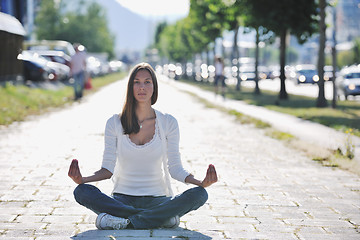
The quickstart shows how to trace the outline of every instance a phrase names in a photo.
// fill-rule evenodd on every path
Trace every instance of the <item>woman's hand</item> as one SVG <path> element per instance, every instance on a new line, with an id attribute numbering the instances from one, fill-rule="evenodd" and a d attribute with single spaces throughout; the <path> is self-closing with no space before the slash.
<path id="1" fill-rule="evenodd" d="M 200 181 L 194 178 L 195 177 L 191 174 L 186 177 L 185 182 L 200 186 L 205 188 L 208 187 L 214 183 L 218 180 L 216 171 L 214 165 L 210 164 L 207 170 L 206 176 L 205 177 L 203 181 Z"/>
<path id="2" fill-rule="evenodd" d="M 216 170 L 214 165 L 210 164 L 207 170 L 207 171 L 206 175 L 204 179 L 201 183 L 201 186 L 205 188 L 208 187 L 214 183 L 218 181 Z"/>
<path id="3" fill-rule="evenodd" d="M 78 161 L 77 159 L 73 159 L 70 166 L 68 173 L 68 175 L 74 182 L 78 184 L 82 184 L 84 182 L 83 179 L 82 175 L 80 171 L 80 169 L 78 165 Z"/>

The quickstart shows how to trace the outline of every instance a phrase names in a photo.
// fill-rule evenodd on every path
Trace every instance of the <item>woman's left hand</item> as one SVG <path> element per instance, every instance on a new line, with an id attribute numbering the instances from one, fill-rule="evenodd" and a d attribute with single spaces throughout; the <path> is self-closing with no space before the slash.
<path id="1" fill-rule="evenodd" d="M 210 164 L 207 170 L 207 171 L 206 175 L 204 179 L 201 183 L 201 186 L 205 188 L 208 187 L 214 183 L 218 181 L 216 170 L 214 165 Z"/>

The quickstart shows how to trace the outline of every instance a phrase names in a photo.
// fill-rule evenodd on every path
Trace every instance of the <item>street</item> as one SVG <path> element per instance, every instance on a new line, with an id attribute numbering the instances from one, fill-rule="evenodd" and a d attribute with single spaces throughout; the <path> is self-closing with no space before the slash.
<path id="1" fill-rule="evenodd" d="M 335 168 L 326 168 L 308 158 L 301 152 L 289 148 L 281 142 L 267 136 L 263 130 L 236 122 L 233 116 L 228 115 L 213 108 L 208 108 L 189 94 L 178 89 L 175 84 L 165 81 L 159 81 L 159 98 L 154 107 L 160 111 L 172 114 L 179 122 L 181 136 L 180 147 L 183 165 L 198 178 L 203 178 L 208 164 L 215 164 L 219 177 L 219 182 L 208 188 L 209 200 L 202 208 L 181 218 L 180 227 L 175 229 L 101 231 L 96 229 L 94 222 L 97 215 L 75 203 L 72 192 L 76 185 L 67 175 L 68 168 L 72 159 L 77 157 L 81 169 L 84 175 L 92 173 L 100 168 L 102 158 L 104 129 L 106 120 L 114 114 L 120 112 L 123 104 L 127 81 L 123 80 L 110 85 L 87 97 L 80 103 L 75 103 L 63 109 L 58 109 L 40 116 L 35 116 L 24 122 L 0 128 L 0 162 L 1 166 L 0 219 L 0 237 L 7 240 L 16 239 L 154 239 L 360 239 L 360 176 Z M 110 194 L 112 187 L 111 179 L 95 184 L 104 192 Z M 192 187 L 173 181 L 174 192 L 178 193 Z"/>

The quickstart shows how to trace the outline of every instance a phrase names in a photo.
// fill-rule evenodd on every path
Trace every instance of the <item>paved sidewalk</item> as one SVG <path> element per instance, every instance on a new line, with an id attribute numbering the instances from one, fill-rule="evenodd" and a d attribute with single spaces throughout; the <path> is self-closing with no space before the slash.
<path id="1" fill-rule="evenodd" d="M 0 173 L 1 177 L 0 196 L 0 238 L 7 239 L 176 239 L 359 239 L 360 209 L 360 177 L 342 170 L 323 167 L 309 159 L 300 152 L 288 148 L 280 142 L 266 136 L 263 131 L 250 126 L 237 123 L 232 116 L 205 107 L 191 96 L 164 82 L 160 83 L 159 102 L 154 106 L 159 110 L 170 113 L 178 119 L 181 131 L 181 151 L 184 166 L 200 178 L 204 176 L 207 165 L 211 163 L 216 166 L 219 176 L 219 182 L 208 189 L 209 199 L 205 206 L 197 211 L 183 217 L 179 228 L 173 229 L 101 231 L 97 230 L 94 224 L 96 216 L 90 211 L 78 205 L 73 198 L 72 193 L 75 185 L 67 176 L 67 170 L 72 158 L 78 158 L 82 170 L 85 175 L 95 171 L 100 167 L 103 147 L 103 132 L 107 118 L 121 110 L 126 85 L 126 81 L 119 81 L 86 98 L 82 103 L 19 123 L 0 130 Z M 109 194 L 112 186 L 110 179 L 96 185 Z M 175 192 L 185 191 L 189 186 L 174 181 Z"/>

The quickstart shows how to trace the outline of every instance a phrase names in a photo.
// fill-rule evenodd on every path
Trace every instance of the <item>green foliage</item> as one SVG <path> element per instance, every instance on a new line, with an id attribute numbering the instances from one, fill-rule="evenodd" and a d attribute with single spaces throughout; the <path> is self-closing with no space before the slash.
<path id="1" fill-rule="evenodd" d="M 352 49 L 348 50 L 337 51 L 337 65 L 339 69 L 344 68 L 342 67 L 349 66 L 355 64 L 360 64 L 360 38 L 357 38 L 353 40 L 354 46 Z M 326 63 L 327 65 L 331 65 L 332 64 L 332 60 L 331 55 L 327 55 L 329 56 L 326 56 Z"/>
<path id="2" fill-rule="evenodd" d="M 345 51 L 339 51 L 337 54 L 337 64 L 339 68 L 343 68 L 341 67 L 352 65 L 354 62 L 354 52 L 349 50 Z"/>
<path id="3" fill-rule="evenodd" d="M 225 6 L 221 0 L 190 0 L 190 8 L 189 15 L 185 18 L 176 22 L 175 24 L 169 25 L 164 24 L 158 25 L 155 37 L 155 46 L 159 49 L 162 56 L 166 56 L 171 60 L 179 62 L 183 62 L 191 58 L 196 53 L 200 53 L 204 51 L 208 51 L 208 47 L 210 43 L 214 42 L 216 38 L 220 36 L 224 28 L 225 10 L 224 12 Z"/>
<path id="4" fill-rule="evenodd" d="M 166 21 L 159 23 L 156 28 L 155 32 L 154 41 L 154 46 L 158 48 L 159 48 L 160 44 L 160 40 L 161 34 L 164 30 L 168 24 L 167 23 Z"/>
<path id="5" fill-rule="evenodd" d="M 237 29 L 240 25 L 243 25 L 244 17 L 244 12 L 246 11 L 247 7 L 243 0 L 220 0 L 221 4 L 224 14 L 224 25 L 225 29 L 229 30 L 233 30 Z"/>
<path id="6" fill-rule="evenodd" d="M 159 39 L 159 46 L 160 52 L 162 56 L 166 56 L 170 59 L 179 62 L 183 62 L 189 59 L 192 55 L 191 48 L 189 42 L 188 35 L 185 34 L 186 29 L 185 28 L 185 19 L 176 22 L 175 25 L 170 25 L 165 28 L 162 32 Z"/>
<path id="7" fill-rule="evenodd" d="M 317 8 L 315 0 L 279 0 L 275 1 L 261 0 L 243 0 L 244 5 L 248 6 L 246 14 L 248 17 L 247 21 L 256 28 L 261 26 L 268 30 L 273 32 L 280 37 L 280 77 L 281 81 L 279 97 L 281 99 L 287 99 L 288 97 L 285 86 L 285 72 L 284 70 L 286 62 L 286 35 L 289 33 L 296 36 L 300 43 L 304 43 L 317 29 Z"/>
<path id="8" fill-rule="evenodd" d="M 73 43 L 77 42 L 83 44 L 89 52 L 107 52 L 110 58 L 114 58 L 114 35 L 111 34 L 107 26 L 106 14 L 103 8 L 98 4 L 94 2 L 88 2 L 78 1 L 74 3 L 78 5 L 78 10 L 75 12 L 64 12 L 65 6 L 62 0 L 59 4 L 52 0 L 43 0 L 41 3 L 40 10 L 36 18 L 36 23 L 37 25 L 36 32 L 38 39 L 55 40 L 64 40 Z"/>
<path id="9" fill-rule="evenodd" d="M 192 41 L 192 46 L 193 50 L 197 53 L 201 52 L 205 50 L 206 52 L 209 43 L 216 41 L 214 40 L 221 35 L 223 28 L 222 24 L 225 14 L 222 7 L 222 2 L 219 0 L 190 0 L 190 9 L 187 22 L 191 24 L 191 28 L 190 35 L 193 39 Z"/>
<path id="10" fill-rule="evenodd" d="M 314 0 L 279 0 L 275 1 L 261 0 L 247 0 L 246 4 L 251 11 L 251 21 L 256 21 L 257 26 L 262 26 L 272 31 L 279 36 L 284 31 L 288 31 L 297 37 L 300 43 L 305 42 L 317 29 L 317 6 Z"/>
<path id="11" fill-rule="evenodd" d="M 354 57 L 353 60 L 354 58 L 354 63 L 359 64 L 360 64 L 360 36 L 358 39 L 357 37 L 354 41 L 354 45 L 353 50 Z"/>
<path id="12" fill-rule="evenodd" d="M 161 55 L 166 57 L 172 61 L 182 62 L 192 58 L 194 54 L 210 51 L 209 46 L 214 45 L 216 38 L 221 37 L 224 30 L 237 30 L 242 25 L 247 29 L 256 28 L 260 35 L 260 41 L 274 42 L 275 35 L 290 33 L 298 37 L 299 42 L 303 42 L 317 30 L 317 6 L 315 0 L 282 0 L 278 1 L 258 0 L 190 0 L 190 10 L 188 16 L 174 24 L 168 25 L 162 24 L 158 26 L 155 37 L 156 46 L 159 50 Z M 293 50 L 287 51 L 289 61 L 296 61 L 298 56 Z M 284 40 L 281 56 L 285 59 L 286 47 Z M 263 58 L 271 62 L 269 50 Z"/>
<path id="13" fill-rule="evenodd" d="M 39 40 L 40 39 L 53 40 L 57 40 L 57 35 L 60 30 L 62 26 L 62 17 L 60 13 L 61 5 L 59 4 L 55 4 L 55 1 L 51 0 L 43 0 L 41 3 L 40 10 L 37 15 L 35 20 L 36 26 L 36 34 Z"/>

